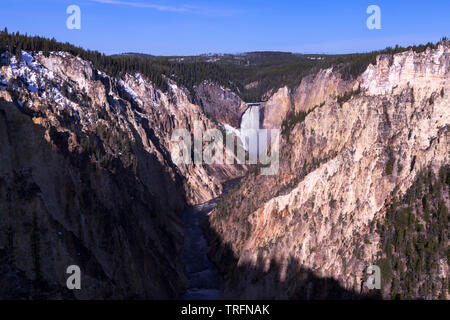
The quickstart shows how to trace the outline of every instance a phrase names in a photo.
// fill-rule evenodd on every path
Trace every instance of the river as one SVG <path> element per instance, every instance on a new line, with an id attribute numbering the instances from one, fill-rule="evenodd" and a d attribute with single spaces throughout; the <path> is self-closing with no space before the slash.
<path id="1" fill-rule="evenodd" d="M 183 300 L 218 300 L 222 299 L 224 287 L 224 278 L 214 263 L 208 258 L 207 254 L 209 247 L 203 228 L 207 220 L 208 215 L 216 206 L 220 197 L 210 201 L 194 206 L 187 208 L 183 213 L 183 222 L 185 230 L 185 235 L 184 242 L 181 254 L 181 258 L 185 266 L 189 279 L 189 285 L 187 291 L 179 298 Z M 224 193 L 228 192 L 240 179 L 234 179 L 224 183 L 223 186 Z"/>

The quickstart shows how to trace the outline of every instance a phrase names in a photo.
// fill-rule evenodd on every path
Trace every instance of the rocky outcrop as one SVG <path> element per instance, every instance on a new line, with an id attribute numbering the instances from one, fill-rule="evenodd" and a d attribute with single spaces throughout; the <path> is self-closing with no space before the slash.
<path id="1" fill-rule="evenodd" d="M 244 103 L 238 95 L 229 89 L 206 81 L 204 81 L 195 87 L 195 95 L 197 100 L 199 100 L 199 104 L 203 107 L 203 111 L 208 115 L 220 123 L 229 125 L 235 128 L 240 128 L 240 117 L 245 107 Z"/>
<path id="2" fill-rule="evenodd" d="M 378 56 L 376 65 L 370 65 L 364 73 L 351 82 L 344 82 L 331 70 L 320 71 L 317 75 L 305 78 L 293 94 L 290 104 L 287 93 L 283 99 L 278 99 L 282 114 L 289 104 L 290 112 L 311 110 L 305 119 L 296 123 L 288 138 L 283 136 L 280 157 L 280 170 L 276 176 L 246 176 L 235 191 L 226 196 L 209 218 L 215 243 L 210 254 L 228 275 L 226 294 L 231 297 L 248 298 L 319 298 L 336 297 L 333 293 L 340 292 L 342 298 L 367 293 L 362 285 L 367 267 L 378 262 L 383 256 L 375 224 L 384 222 L 386 210 L 394 196 L 404 194 L 410 187 L 421 170 L 430 167 L 435 173 L 444 165 L 449 164 L 450 93 L 450 45 L 444 41 L 435 51 L 428 49 L 420 54 L 410 51 L 390 56 Z M 447 289 L 441 282 L 436 284 L 434 299 Z M 269 115 L 279 111 L 273 106 L 264 119 L 276 119 L 277 115 Z M 439 274 L 446 274 L 448 261 L 440 264 Z M 335 280 L 343 291 L 326 289 L 336 286 Z M 224 263 L 231 258 L 236 260 L 234 264 Z M 448 196 L 445 205 L 449 207 Z"/>
<path id="3" fill-rule="evenodd" d="M 319 105 L 325 102 L 330 102 L 336 99 L 336 97 L 344 94 L 344 93 L 352 90 L 354 85 L 354 81 L 344 80 L 339 72 L 333 72 L 333 68 L 328 68 L 330 69 L 321 70 L 315 74 L 309 75 L 303 78 L 299 86 L 293 92 L 292 97 L 293 111 L 297 112 L 302 111 L 306 112 L 312 109 L 315 105 Z"/>
<path id="4" fill-rule="evenodd" d="M 264 116 L 263 123 L 262 127 L 269 129 L 280 129 L 282 125 L 283 120 L 285 119 L 287 114 L 291 108 L 292 103 L 291 99 L 291 95 L 287 87 L 281 88 L 264 103 L 263 104 Z"/>

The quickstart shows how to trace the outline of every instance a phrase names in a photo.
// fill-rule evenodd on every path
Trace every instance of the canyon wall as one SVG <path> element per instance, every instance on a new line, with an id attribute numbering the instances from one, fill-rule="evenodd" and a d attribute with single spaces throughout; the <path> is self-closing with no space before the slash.
<path id="1" fill-rule="evenodd" d="M 213 244 L 210 254 L 227 276 L 226 296 L 237 298 L 361 298 L 376 295 L 387 298 L 392 297 L 393 281 L 388 269 L 382 267 L 383 289 L 377 293 L 367 291 L 363 284 L 368 266 L 382 262 L 392 256 L 390 247 L 382 246 L 386 239 L 381 239 L 379 230 L 385 224 L 387 209 L 409 192 L 421 174 L 427 170 L 437 176 L 440 171 L 439 200 L 435 206 L 447 222 L 449 206 L 447 168 L 449 164 L 450 96 L 450 45 L 445 41 L 435 49 L 416 54 L 413 50 L 397 54 L 378 56 L 376 65 L 369 65 L 365 72 L 352 81 L 343 81 L 339 74 L 329 69 L 303 79 L 301 85 L 291 93 L 282 88 L 266 105 L 265 116 L 266 126 L 280 124 L 280 112 L 287 117 L 299 111 L 307 112 L 306 118 L 295 123 L 289 133 L 282 136 L 279 173 L 273 176 L 259 176 L 258 172 L 247 174 L 236 189 L 226 196 L 210 216 L 211 237 Z M 410 297 L 434 298 L 446 296 L 448 280 L 448 229 L 444 225 L 437 237 L 444 247 L 436 250 L 431 257 L 435 269 L 422 269 L 420 278 L 434 279 L 428 291 L 419 293 L 418 283 L 411 283 Z M 396 275 L 414 272 L 415 266 L 407 265 Z M 398 238 L 400 231 L 394 228 L 392 236 Z M 425 254 L 420 249 L 412 248 L 415 254 Z M 423 221 L 426 230 L 432 226 Z M 400 258 L 402 264 L 409 260 Z"/>
<path id="2" fill-rule="evenodd" d="M 187 91 L 168 79 L 169 92 L 161 92 L 147 79 L 139 74 L 124 74 L 121 79 L 113 78 L 94 68 L 90 62 L 63 52 L 53 52 L 48 56 L 23 51 L 21 60 L 11 56 L 11 63 L 0 68 L 0 297 L 5 298 L 70 298 L 85 299 L 108 298 L 176 298 L 184 291 L 187 284 L 184 267 L 180 261 L 179 253 L 183 240 L 183 227 L 179 216 L 186 206 L 207 201 L 221 194 L 221 182 L 243 174 L 242 167 L 219 165 L 174 165 L 169 152 L 176 141 L 170 140 L 173 129 L 188 129 L 192 134 L 195 121 L 199 121 L 203 128 L 218 128 L 189 97 Z M 79 265 L 82 272 L 82 290 L 68 291 L 65 284 L 67 278 L 66 269 L 69 265 Z"/>

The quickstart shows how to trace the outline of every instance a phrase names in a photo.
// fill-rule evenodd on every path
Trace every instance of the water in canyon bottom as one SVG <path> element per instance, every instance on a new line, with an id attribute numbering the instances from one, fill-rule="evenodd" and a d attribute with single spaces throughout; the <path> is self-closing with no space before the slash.
<path id="1" fill-rule="evenodd" d="M 186 269 L 189 279 L 189 287 L 181 299 L 186 300 L 194 299 L 195 300 L 222 299 L 223 285 L 224 281 L 222 276 L 213 262 L 208 259 L 207 252 L 209 247 L 202 228 L 203 224 L 207 218 L 207 214 L 215 207 L 215 202 L 211 201 L 206 203 L 187 208 L 183 214 L 183 220 L 185 227 L 185 239 L 181 257 Z"/>
<path id="2" fill-rule="evenodd" d="M 185 230 L 185 237 L 181 257 L 186 269 L 189 279 L 189 286 L 187 290 L 181 297 L 182 300 L 217 300 L 222 299 L 224 284 L 224 280 L 222 275 L 214 263 L 208 258 L 207 254 L 209 247 L 203 228 L 207 218 L 208 213 L 212 211 L 217 204 L 218 198 L 204 203 L 187 208 L 183 213 L 183 222 Z M 230 189 L 238 182 L 238 178 L 224 183 L 223 188 L 225 194 Z"/>

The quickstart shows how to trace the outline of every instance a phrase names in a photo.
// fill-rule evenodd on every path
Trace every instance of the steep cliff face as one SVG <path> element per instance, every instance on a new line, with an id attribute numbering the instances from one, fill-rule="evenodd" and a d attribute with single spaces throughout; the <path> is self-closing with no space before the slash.
<path id="1" fill-rule="evenodd" d="M 263 104 L 264 115 L 263 122 L 263 128 L 272 129 L 280 129 L 283 121 L 291 108 L 292 101 L 291 99 L 291 95 L 287 87 L 281 88 L 273 95 Z"/>
<path id="2" fill-rule="evenodd" d="M 280 170 L 276 176 L 247 176 L 234 191 L 224 198 L 209 218 L 216 242 L 210 253 L 228 275 L 226 293 L 230 296 L 244 298 L 314 298 L 354 296 L 365 292 L 362 283 L 367 267 L 385 258 L 376 224 L 384 222 L 387 208 L 395 196 L 401 197 L 411 186 L 422 169 L 430 168 L 435 174 L 441 167 L 449 164 L 450 97 L 450 45 L 444 42 L 435 50 L 428 49 L 420 54 L 410 51 L 390 56 L 379 56 L 376 65 L 369 65 L 366 71 L 355 80 L 346 82 L 331 70 L 324 70 L 304 80 L 290 98 L 278 99 L 282 114 L 289 107 L 288 115 L 297 111 L 309 111 L 304 120 L 298 118 L 288 137 L 283 136 L 280 157 Z M 445 293 L 448 270 L 447 256 L 443 255 L 438 265 L 439 282 L 434 286 L 435 294 L 422 295 L 429 298 Z M 266 108 L 265 119 L 277 119 L 272 123 L 278 123 L 277 107 Z M 447 233 L 440 235 L 444 245 L 448 246 Z M 449 197 L 442 199 L 445 208 L 449 208 Z M 384 296 L 388 296 L 389 283 L 385 284 Z M 236 262 L 226 264 L 230 258 Z M 449 192 L 444 186 L 443 193 Z"/>
<path id="3" fill-rule="evenodd" d="M 336 72 L 333 72 L 333 67 L 325 70 L 320 70 L 318 73 L 307 76 L 303 78 L 300 84 L 294 91 L 292 95 L 293 109 L 295 112 L 304 111 L 306 112 L 312 109 L 315 105 L 319 105 L 324 102 L 330 102 L 340 95 L 348 91 L 352 90 L 354 83 L 353 81 L 344 80 L 340 74 Z"/>
<path id="4" fill-rule="evenodd" d="M 2 102 L 0 107 L 2 135 L 1 148 L 0 210 L 2 214 L 1 224 L 2 280 L 1 296 L 5 298 L 57 298 L 70 296 L 65 291 L 66 267 L 75 264 L 81 267 L 83 290 L 73 291 L 76 298 L 172 298 L 184 287 L 184 271 L 177 257 L 182 239 L 182 230 L 177 214 L 185 203 L 182 186 L 170 177 L 171 172 L 137 145 L 132 146 L 136 153 L 138 170 L 148 168 L 159 174 L 152 174 L 152 180 L 145 176 L 152 173 L 135 173 L 118 161 L 112 170 L 92 161 L 86 152 L 70 151 L 71 140 L 78 138 L 71 132 L 59 132 L 52 126 L 36 125 L 32 118 L 18 110 L 18 106 L 12 103 Z M 157 185 L 165 187 L 156 189 Z"/>
<path id="5" fill-rule="evenodd" d="M 240 124 L 240 116 L 243 111 L 245 104 L 239 96 L 228 88 L 224 88 L 208 81 L 205 81 L 195 87 L 195 93 L 196 97 L 203 109 L 205 113 L 220 123 L 229 125 L 235 128 L 239 128 Z"/>
<path id="6" fill-rule="evenodd" d="M 170 149 L 175 142 L 170 140 L 173 129 L 184 128 L 193 132 L 194 121 L 199 121 L 204 128 L 218 127 L 202 112 L 200 107 L 189 100 L 186 91 L 169 80 L 170 92 L 164 93 L 154 87 L 152 83 L 139 74 L 125 74 L 121 80 L 112 78 L 92 67 L 91 63 L 65 53 L 52 53 L 48 56 L 23 52 L 21 62 L 12 56 L 11 63 L 0 68 L 0 215 L 0 251 L 1 297 L 19 298 L 36 297 L 53 298 L 64 297 L 89 298 L 173 298 L 182 293 L 186 285 L 185 269 L 178 258 L 183 239 L 183 231 L 179 214 L 187 205 L 206 201 L 219 195 L 221 191 L 220 181 L 241 175 L 242 168 L 222 165 L 212 166 L 177 166 L 171 161 Z M 73 263 L 81 267 L 83 290 L 68 293 L 65 288 L 66 268 Z"/>
<path id="7" fill-rule="evenodd" d="M 263 103 L 264 115 L 263 127 L 268 129 L 271 128 L 282 128 L 283 119 L 284 121 L 289 114 L 297 114 L 301 112 L 307 113 L 315 107 L 325 103 L 330 103 L 336 100 L 336 98 L 352 90 L 355 83 L 355 81 L 343 80 L 340 73 L 332 71 L 333 67 L 304 77 L 298 86 L 292 90 L 287 87 L 282 87 L 272 95 Z"/>

